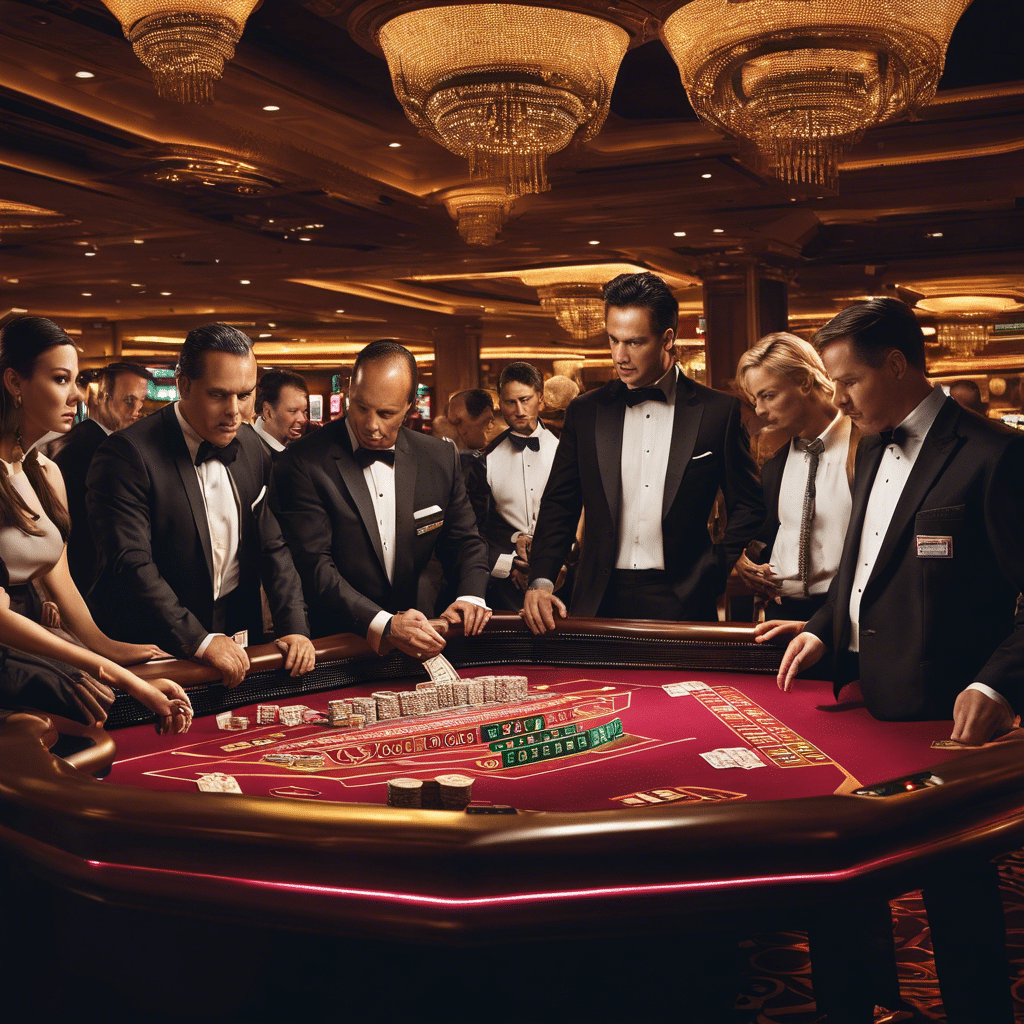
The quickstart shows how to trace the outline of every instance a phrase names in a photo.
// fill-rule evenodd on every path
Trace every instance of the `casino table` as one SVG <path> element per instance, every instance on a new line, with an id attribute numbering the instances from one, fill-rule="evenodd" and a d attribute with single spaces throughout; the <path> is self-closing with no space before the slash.
<path id="1" fill-rule="evenodd" d="M 481 636 L 466 638 L 453 629 L 445 654 L 463 678 L 525 675 L 527 695 L 343 728 L 317 723 L 260 725 L 255 708 L 262 703 L 326 711 L 329 701 L 385 692 L 409 693 L 427 678 L 421 664 L 396 652 L 378 658 L 355 636 L 317 640 L 318 668 L 300 681 L 284 676 L 276 648 L 250 648 L 251 671 L 236 689 L 226 690 L 203 665 L 176 662 L 145 665 L 145 674 L 174 677 L 188 688 L 198 715 L 189 734 L 160 738 L 137 703 L 119 696 L 101 743 L 68 762 L 50 754 L 48 722 L 21 714 L 0 723 L 0 850 L 55 886 L 114 906 L 200 912 L 225 921 L 259 918 L 303 930 L 448 944 L 521 940 L 532 935 L 614 935 L 630 929 L 728 927 L 791 919 L 803 908 L 854 902 L 867 892 L 890 896 L 915 888 L 926 871 L 1011 849 L 1024 841 L 1024 749 L 1018 734 L 976 750 L 945 747 L 950 722 L 876 722 L 855 698 L 836 703 L 829 683 L 801 678 L 787 695 L 774 684 L 780 649 L 754 644 L 750 625 L 565 619 L 553 634 L 534 638 L 517 617 L 494 616 Z M 428 780 L 454 773 L 472 779 L 471 804 L 460 810 L 387 806 L 388 781 L 398 777 Z M 739 747 L 754 753 L 757 767 L 715 767 L 713 751 Z M 199 791 L 199 777 L 219 772 L 235 778 L 242 794 Z M 218 729 L 217 716 L 228 710 L 251 723 L 242 732 Z M 323 755 L 310 767 L 269 755 Z"/>

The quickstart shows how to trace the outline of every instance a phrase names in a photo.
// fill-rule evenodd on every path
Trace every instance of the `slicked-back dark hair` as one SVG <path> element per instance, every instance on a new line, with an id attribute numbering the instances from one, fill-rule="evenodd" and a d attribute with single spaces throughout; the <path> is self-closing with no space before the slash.
<path id="1" fill-rule="evenodd" d="M 622 274 L 612 279 L 603 288 L 606 316 L 609 307 L 625 308 L 632 307 L 642 308 L 648 311 L 652 333 L 659 338 L 669 329 L 676 330 L 678 326 L 679 303 L 663 280 L 650 271 L 630 274 Z"/>
<path id="2" fill-rule="evenodd" d="M 499 379 L 498 388 L 499 394 L 507 383 L 516 382 L 530 387 L 535 391 L 542 394 L 544 387 L 543 377 L 536 367 L 524 361 L 516 361 L 511 363 L 502 370 Z"/>
<path id="3" fill-rule="evenodd" d="M 269 402 L 275 409 L 280 399 L 281 392 L 284 387 L 289 386 L 296 388 L 308 396 L 309 392 L 305 379 L 300 375 L 290 371 L 276 369 L 267 371 L 260 379 L 257 387 L 255 409 L 257 415 L 262 414 L 263 404 Z"/>
<path id="4" fill-rule="evenodd" d="M 907 304 L 896 298 L 884 297 L 860 301 L 844 309 L 817 331 L 813 338 L 813 343 L 819 354 L 830 344 L 843 339 L 849 339 L 854 352 L 865 365 L 876 367 L 881 366 L 887 352 L 895 348 L 902 353 L 909 365 L 921 370 L 925 369 L 924 337 L 916 316 Z"/>
<path id="5" fill-rule="evenodd" d="M 179 355 L 175 376 L 195 381 L 202 378 L 205 370 L 204 357 L 206 352 L 216 351 L 242 356 L 252 353 L 253 343 L 249 337 L 238 329 L 223 323 L 212 323 L 194 328 L 188 333 Z"/>
<path id="6" fill-rule="evenodd" d="M 457 398 L 462 399 L 466 407 L 467 413 L 471 419 L 477 419 L 486 411 L 495 412 L 492 396 L 487 390 L 477 388 L 464 390 L 452 395 L 448 405 Z"/>
<path id="7" fill-rule="evenodd" d="M 109 364 L 98 371 L 96 377 L 100 394 L 111 395 L 115 387 L 117 377 L 122 374 L 132 374 L 150 383 L 154 378 L 150 371 L 140 364 L 127 361 L 118 361 Z"/>
<path id="8" fill-rule="evenodd" d="M 405 360 L 409 370 L 411 379 L 411 386 L 408 400 L 410 404 L 414 403 L 417 395 L 418 373 L 415 357 L 406 347 L 391 339 L 379 339 L 367 345 L 357 356 L 353 367 L 352 378 L 354 380 L 361 366 L 365 363 L 377 362 L 382 360 L 400 358 Z"/>

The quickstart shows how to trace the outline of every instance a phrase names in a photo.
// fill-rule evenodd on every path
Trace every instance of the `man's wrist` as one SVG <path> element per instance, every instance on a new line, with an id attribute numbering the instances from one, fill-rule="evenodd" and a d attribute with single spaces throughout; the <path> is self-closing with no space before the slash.
<path id="1" fill-rule="evenodd" d="M 975 681 L 966 687 L 965 690 L 976 690 L 1003 707 L 1012 717 L 1013 711 L 1011 706 L 1004 696 L 986 684 Z"/>
<path id="2" fill-rule="evenodd" d="M 486 609 L 489 607 L 484 599 L 471 595 L 461 595 L 456 597 L 456 601 L 462 601 L 470 603 Z"/>
<path id="3" fill-rule="evenodd" d="M 546 590 L 553 593 L 554 587 L 554 582 L 544 577 L 539 577 L 530 582 L 527 590 Z"/>
<path id="4" fill-rule="evenodd" d="M 201 658 L 208 648 L 213 640 L 217 637 L 227 635 L 222 633 L 209 633 L 198 646 L 192 656 L 192 658 L 197 660 Z"/>
<path id="5" fill-rule="evenodd" d="M 385 627 L 391 628 L 393 615 L 385 610 L 381 610 L 372 619 L 368 628 L 366 639 L 372 650 L 376 653 L 380 653 L 380 649 L 381 643 L 384 638 L 384 631 Z"/>

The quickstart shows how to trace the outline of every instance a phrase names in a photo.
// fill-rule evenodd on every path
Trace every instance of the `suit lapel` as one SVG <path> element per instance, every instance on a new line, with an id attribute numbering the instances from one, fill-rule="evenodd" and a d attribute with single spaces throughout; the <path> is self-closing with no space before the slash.
<path id="1" fill-rule="evenodd" d="M 332 454 L 342 482 L 358 511 L 382 569 L 384 571 L 384 559 L 382 545 L 370 494 L 367 487 L 363 469 L 353 459 L 347 428 L 341 419 L 335 442 L 332 448 Z"/>
<path id="2" fill-rule="evenodd" d="M 925 497 L 958 447 L 954 428 L 959 415 L 959 409 L 954 400 L 947 398 L 926 437 L 898 501 L 865 588 L 867 590 L 897 551 L 902 537 Z"/>
<path id="3" fill-rule="evenodd" d="M 395 495 L 396 509 L 395 556 L 393 590 L 396 595 L 404 594 L 412 587 L 414 578 L 415 524 L 414 516 L 416 495 L 417 469 L 415 457 L 404 431 L 401 430 L 396 441 L 395 452 Z"/>
<path id="4" fill-rule="evenodd" d="M 254 523 L 254 516 L 245 514 L 245 507 L 251 507 L 257 496 L 257 492 L 254 492 L 254 479 L 258 476 L 240 438 L 237 458 L 227 467 L 233 486 L 236 500 L 239 507 L 239 525 L 240 547 L 242 551 L 246 551 L 250 532 Z"/>
<path id="5" fill-rule="evenodd" d="M 211 582 L 214 576 L 210 532 L 204 499 L 196 471 L 176 416 L 173 404 L 169 404 L 162 413 L 167 449 L 174 461 L 190 505 L 193 519 L 203 551 Z"/>
<path id="6" fill-rule="evenodd" d="M 662 515 L 664 520 L 671 508 L 692 455 L 703 412 L 703 404 L 698 400 L 696 392 L 691 383 L 681 372 L 677 371 L 676 388 L 671 445 L 664 486 Z"/>
<path id="7" fill-rule="evenodd" d="M 618 517 L 621 491 L 621 462 L 622 440 L 625 406 L 624 402 L 616 400 L 618 394 L 610 387 L 608 397 L 604 399 L 603 407 L 595 408 L 595 438 L 597 463 L 612 522 L 616 522 Z"/>

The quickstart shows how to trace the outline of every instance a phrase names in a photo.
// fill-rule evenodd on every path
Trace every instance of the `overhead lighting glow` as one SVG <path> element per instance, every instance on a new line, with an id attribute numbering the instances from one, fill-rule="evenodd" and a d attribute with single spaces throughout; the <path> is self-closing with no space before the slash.
<path id="1" fill-rule="evenodd" d="M 170 296 L 172 293 L 168 291 L 162 291 L 160 292 L 161 296 Z"/>
<path id="2" fill-rule="evenodd" d="M 714 230 L 713 228 L 713 233 L 720 234 L 720 233 L 724 233 L 724 229 L 719 228 L 715 228 Z"/>
<path id="3" fill-rule="evenodd" d="M 80 294 L 84 297 L 91 297 L 93 293 L 89 292 L 83 292 Z"/>
<path id="4" fill-rule="evenodd" d="M 95 77 L 94 73 L 87 71 L 82 70 L 75 73 L 75 77 L 79 79 L 91 79 Z"/>
<path id="5" fill-rule="evenodd" d="M 944 233 L 940 231 L 938 232 L 931 232 L 927 233 L 926 237 L 931 238 L 942 238 Z"/>
<path id="6" fill-rule="evenodd" d="M 342 314 L 346 311 L 343 309 L 336 309 L 335 313 Z"/>
<path id="7" fill-rule="evenodd" d="M 271 105 L 265 105 L 262 109 L 267 112 L 278 112 L 281 108 L 277 105 L 269 104 Z"/>
<path id="8" fill-rule="evenodd" d="M 712 175 L 711 173 L 704 173 L 700 176 L 704 179 L 709 179 L 713 176 Z"/>
<path id="9" fill-rule="evenodd" d="M 247 279 L 242 279 L 238 282 L 242 285 L 250 285 L 251 281 Z"/>
<path id="10" fill-rule="evenodd" d="M 92 250 L 88 250 L 83 254 L 87 257 L 91 257 L 96 255 L 96 252 Z"/>
<path id="11" fill-rule="evenodd" d="M 299 238 L 299 241 L 304 242 L 309 242 L 313 239 L 307 236 L 303 236 Z"/>
<path id="12" fill-rule="evenodd" d="M 594 245 L 599 245 L 601 241 L 597 240 L 590 240 L 587 244 Z"/>
<path id="13" fill-rule="evenodd" d="M 683 231 L 675 231 L 677 232 L 673 232 L 674 237 L 685 237 L 687 232 Z"/>
<path id="14" fill-rule="evenodd" d="M 143 244 L 144 244 L 144 240 L 142 239 L 133 239 L 134 244 L 138 245 Z"/>
<path id="15" fill-rule="evenodd" d="M 144 284 L 140 283 L 131 283 L 131 287 L 136 288 L 142 288 Z"/>
<path id="16" fill-rule="evenodd" d="M 389 148 L 395 149 L 400 148 L 401 148 L 402 144 L 397 142 L 393 142 L 389 144 Z"/>

